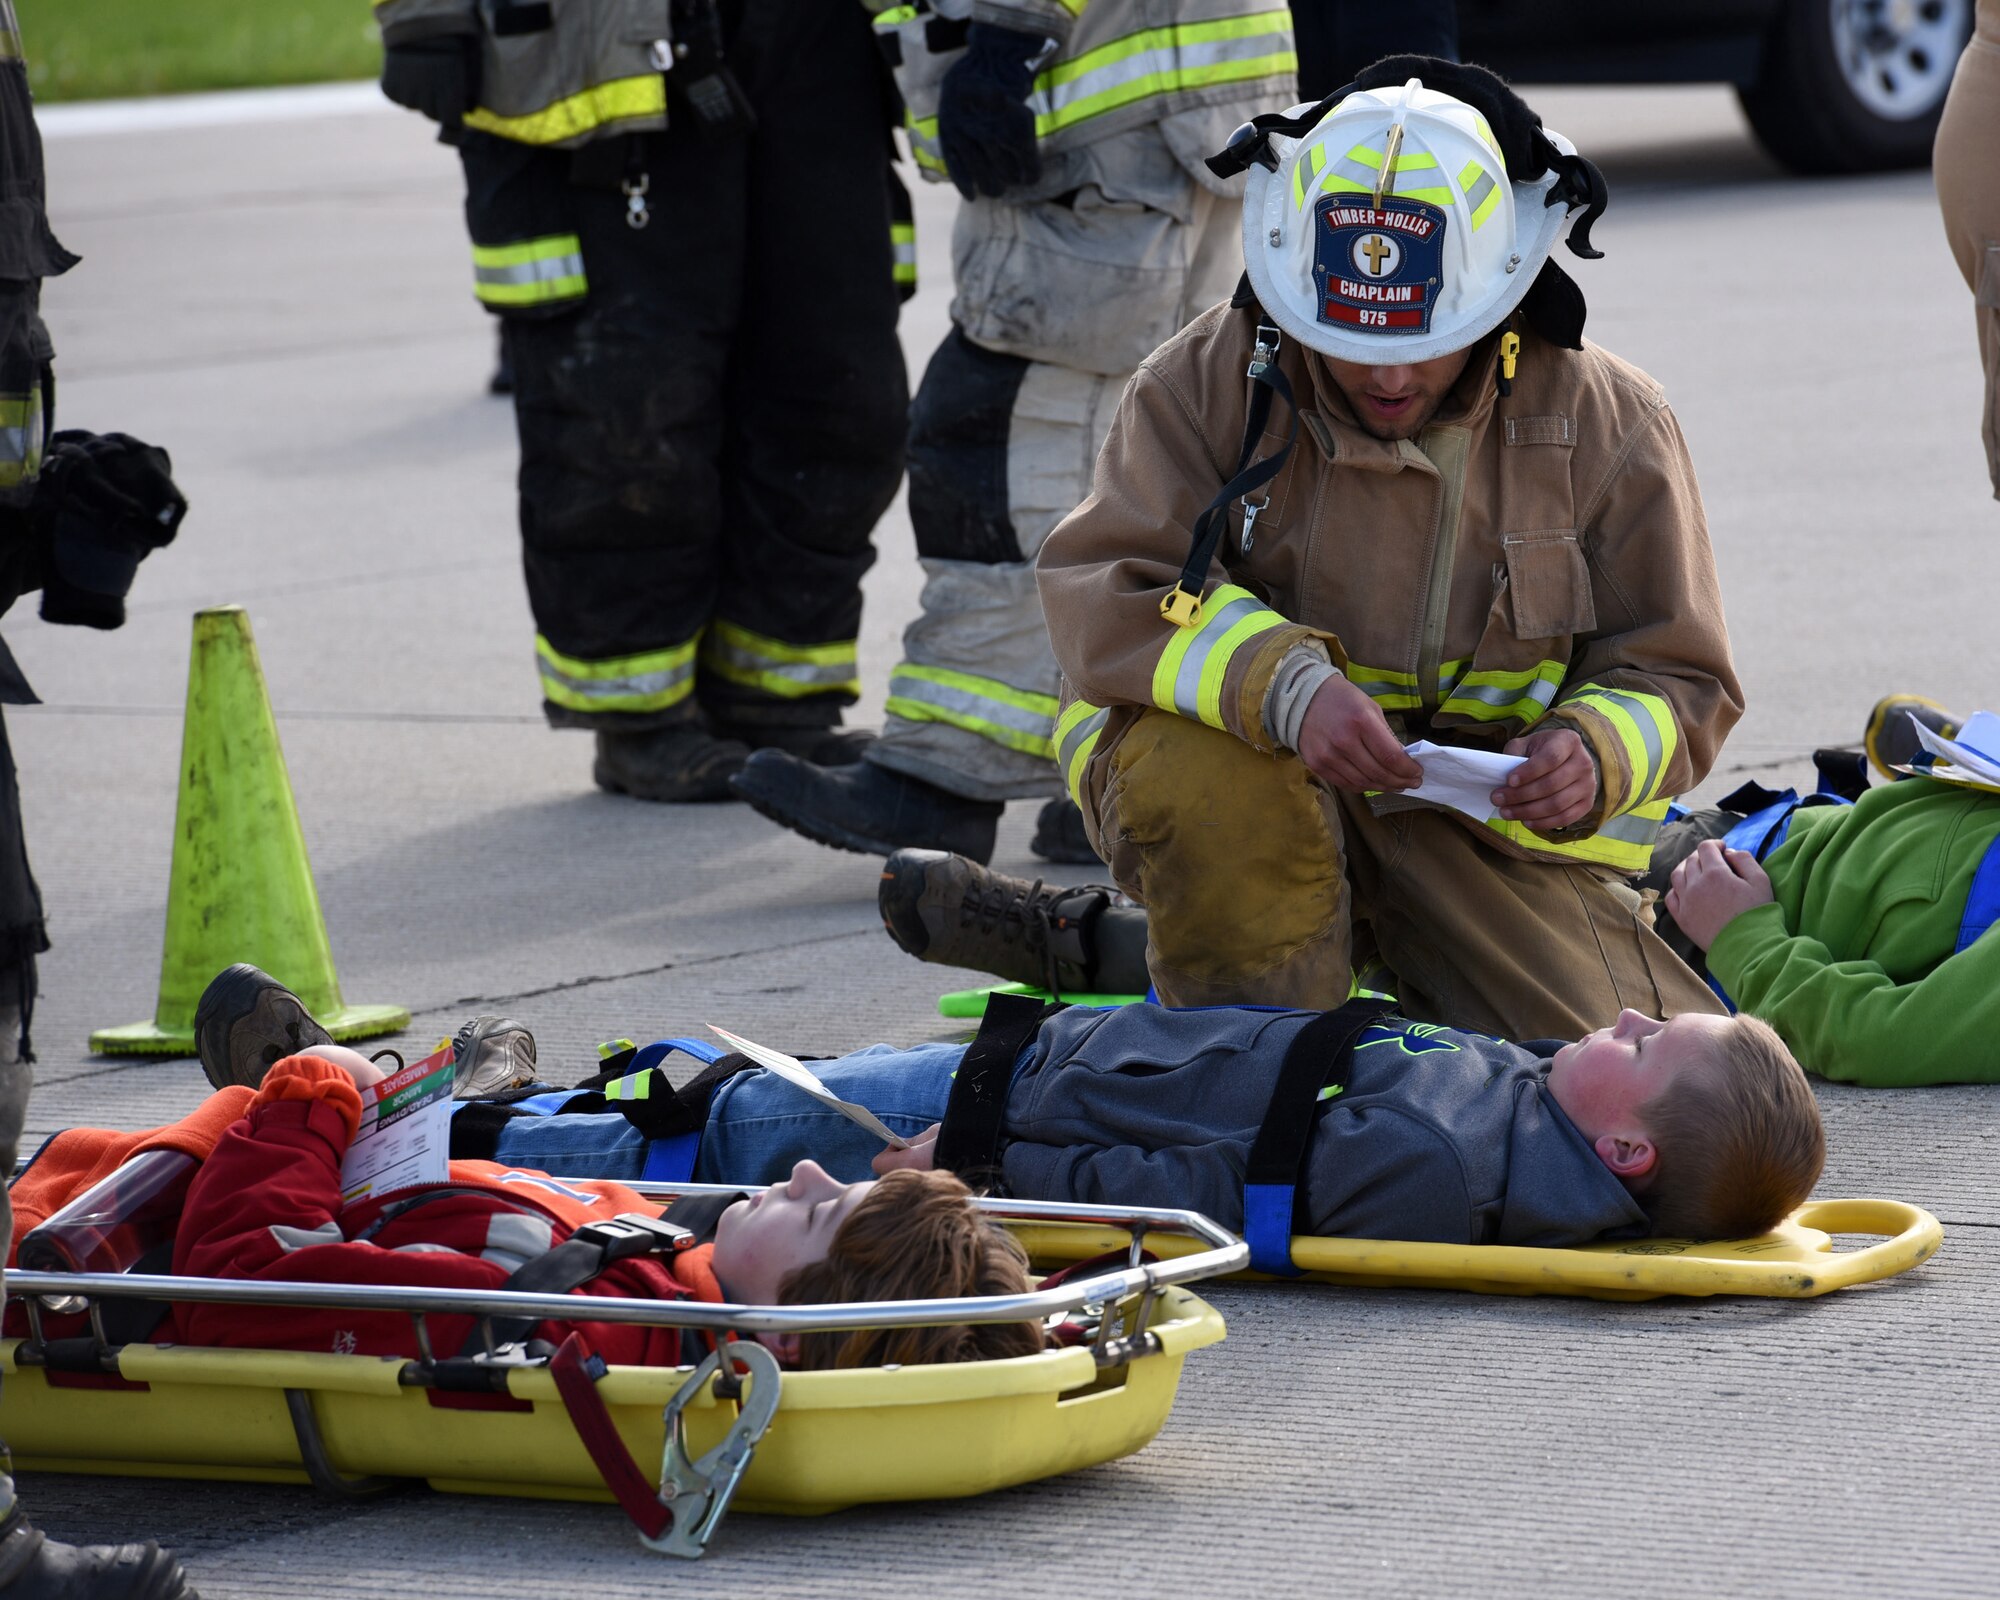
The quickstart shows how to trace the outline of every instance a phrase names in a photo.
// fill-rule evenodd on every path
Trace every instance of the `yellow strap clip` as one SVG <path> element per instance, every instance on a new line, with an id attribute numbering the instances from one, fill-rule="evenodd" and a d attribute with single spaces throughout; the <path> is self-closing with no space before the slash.
<path id="1" fill-rule="evenodd" d="M 1507 332 L 1502 335 L 1500 343 L 1501 375 L 1503 380 L 1510 382 L 1514 379 L 1516 372 L 1517 360 L 1521 345 L 1521 338 L 1513 332 Z"/>
<path id="2" fill-rule="evenodd" d="M 1182 588 L 1177 584 L 1163 599 L 1160 606 L 1160 613 L 1164 618 L 1180 627 L 1190 628 L 1198 625 L 1202 607 L 1201 597 Z"/>

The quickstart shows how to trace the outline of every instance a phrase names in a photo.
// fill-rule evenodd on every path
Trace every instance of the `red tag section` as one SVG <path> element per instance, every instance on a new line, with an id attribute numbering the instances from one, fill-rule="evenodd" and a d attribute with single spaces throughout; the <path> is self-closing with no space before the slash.
<path id="1" fill-rule="evenodd" d="M 1349 305 L 1329 297 L 1322 314 L 1323 320 L 1357 326 L 1376 328 L 1423 328 L 1426 314 L 1423 309 L 1409 309 L 1399 310 Z"/>

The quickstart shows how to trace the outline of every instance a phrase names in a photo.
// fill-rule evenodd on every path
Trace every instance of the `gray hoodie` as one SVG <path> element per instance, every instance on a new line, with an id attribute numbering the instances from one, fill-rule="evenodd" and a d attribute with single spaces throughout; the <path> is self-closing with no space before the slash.
<path id="1" fill-rule="evenodd" d="M 1546 1091 L 1549 1046 L 1538 1049 L 1388 1015 L 1360 1036 L 1346 1092 L 1324 1102 L 1309 1152 L 1299 1213 L 1311 1234 L 1481 1244 L 1562 1246 L 1646 1230 L 1644 1213 Z M 1246 1008 L 1167 1011 L 1153 1005 L 1106 1010 L 1072 1007 L 1046 1022 L 1018 1065 L 1007 1101 L 1002 1169 L 1007 1190 L 1021 1197 L 1192 1208 L 1240 1231 L 1244 1169 L 1289 1043 L 1317 1013 Z"/>

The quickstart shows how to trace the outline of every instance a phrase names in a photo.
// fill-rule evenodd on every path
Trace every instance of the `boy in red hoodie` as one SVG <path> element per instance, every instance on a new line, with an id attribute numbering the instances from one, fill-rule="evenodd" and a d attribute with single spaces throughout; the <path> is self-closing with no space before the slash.
<path id="1" fill-rule="evenodd" d="M 484 1161 L 453 1161 L 448 1184 L 400 1190 L 343 1208 L 339 1170 L 361 1115 L 361 1089 L 381 1079 L 381 1070 L 355 1052 L 330 1043 L 279 1061 L 266 1074 L 246 1114 L 222 1135 L 190 1189 L 175 1248 L 175 1273 L 224 1278 L 496 1290 L 587 1223 L 660 1209 L 620 1183 L 565 1181 Z M 1024 1292 L 1030 1286 L 1024 1256 L 1012 1238 L 973 1209 L 964 1186 L 946 1175 L 903 1173 L 875 1182 L 839 1183 L 811 1161 L 800 1161 L 788 1182 L 729 1203 L 715 1223 L 712 1244 L 615 1260 L 573 1291 L 576 1295 L 769 1304 L 811 1300 L 928 1298 Z M 180 1335 L 188 1343 L 415 1356 L 414 1325 L 405 1313 L 320 1308 L 188 1304 L 177 1309 Z M 982 1358 L 1030 1353 L 1041 1346 L 1038 1325 L 1009 1325 L 762 1336 L 782 1358 L 809 1367 Z M 677 1329 L 593 1321 L 582 1316 L 537 1325 L 529 1336 L 557 1343 L 575 1329 L 610 1363 L 674 1365 L 691 1358 Z M 476 1318 L 436 1314 L 427 1319 L 433 1348 L 442 1355 L 477 1339 Z"/>

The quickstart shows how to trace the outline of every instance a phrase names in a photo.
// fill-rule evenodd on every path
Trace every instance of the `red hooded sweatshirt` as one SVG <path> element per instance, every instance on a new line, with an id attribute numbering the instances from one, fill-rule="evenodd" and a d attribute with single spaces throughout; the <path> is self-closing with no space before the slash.
<path id="1" fill-rule="evenodd" d="M 207 1277 L 493 1290 L 520 1266 L 563 1241 L 581 1224 L 633 1210 L 656 1216 L 661 1208 L 616 1182 L 569 1181 L 486 1162 L 453 1161 L 449 1185 L 401 1190 L 342 1209 L 340 1167 L 360 1117 L 361 1095 L 346 1070 L 313 1056 L 294 1056 L 273 1065 L 244 1116 L 223 1133 L 191 1186 L 174 1250 L 174 1272 Z M 181 1339 L 197 1344 L 413 1357 L 419 1353 L 409 1315 L 327 1309 L 180 1304 L 175 1313 Z M 720 1301 L 723 1297 L 711 1265 L 712 1245 L 674 1256 L 672 1269 L 657 1255 L 614 1262 L 575 1295 Z M 579 1320 L 541 1323 L 532 1336 L 558 1343 L 575 1328 L 608 1363 L 673 1365 L 681 1360 L 680 1330 Z M 456 1354 L 477 1325 L 470 1316 L 427 1317 L 432 1348 L 441 1356 Z"/>

